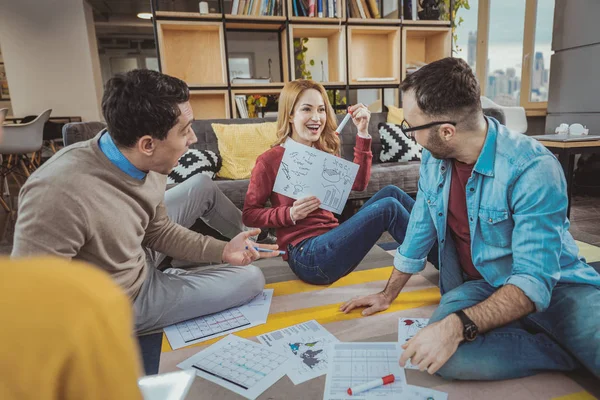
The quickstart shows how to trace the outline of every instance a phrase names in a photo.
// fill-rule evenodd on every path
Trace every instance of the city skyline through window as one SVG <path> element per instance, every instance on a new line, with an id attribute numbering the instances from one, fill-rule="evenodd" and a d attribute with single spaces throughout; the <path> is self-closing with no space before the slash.
<path id="1" fill-rule="evenodd" d="M 496 103 L 507 106 L 520 105 L 525 9 L 526 0 L 490 0 L 488 50 L 486 70 L 485 95 Z M 530 65 L 531 89 L 528 101 L 535 102 L 547 101 L 550 66 L 552 31 L 554 8 L 554 0 L 538 0 L 535 31 L 534 48 Z M 464 20 L 456 29 L 457 39 L 456 43 L 457 51 L 454 56 L 465 59 L 475 71 L 477 55 L 476 55 L 478 12 L 478 0 L 471 0 L 469 10 L 460 9 L 456 16 Z"/>

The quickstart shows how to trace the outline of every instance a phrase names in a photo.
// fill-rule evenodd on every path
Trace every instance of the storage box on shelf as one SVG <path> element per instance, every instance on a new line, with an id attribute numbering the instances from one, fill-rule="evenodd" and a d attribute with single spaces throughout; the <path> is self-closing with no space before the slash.
<path id="1" fill-rule="evenodd" d="M 406 68 L 408 64 L 417 65 L 427 64 L 445 57 L 449 56 L 451 52 L 451 27 L 423 27 L 412 26 L 408 27 L 404 26 L 402 29 L 403 51 L 402 59 L 404 60 L 404 66 L 402 70 L 402 79 L 406 78 Z"/>
<path id="2" fill-rule="evenodd" d="M 170 21 L 158 20 L 157 29 L 160 51 L 162 72 L 180 78 L 190 86 L 227 86 L 225 71 L 225 55 L 223 31 L 223 24 L 219 22 Z"/>
<path id="3" fill-rule="evenodd" d="M 194 119 L 217 119 L 230 118 L 229 95 L 227 90 L 190 90 L 190 101 L 194 114 Z"/>
<path id="4" fill-rule="evenodd" d="M 400 83 L 400 27 L 356 26 L 347 26 L 348 32 L 349 85 L 387 85 Z"/>
<path id="5" fill-rule="evenodd" d="M 294 50 L 294 39 L 309 38 L 307 46 L 311 46 L 310 38 L 323 38 L 327 39 L 327 48 L 323 50 L 327 57 L 327 66 L 325 80 L 321 82 L 325 85 L 345 85 L 346 80 L 345 73 L 346 69 L 345 56 L 346 47 L 345 46 L 345 26 L 331 25 L 292 25 L 290 27 L 290 40 L 289 47 Z M 294 66 L 295 54 L 292 50 L 289 55 L 292 66 L 292 72 L 291 81 L 301 77 L 296 75 Z M 314 80 L 321 81 L 320 77 L 312 76 Z"/>

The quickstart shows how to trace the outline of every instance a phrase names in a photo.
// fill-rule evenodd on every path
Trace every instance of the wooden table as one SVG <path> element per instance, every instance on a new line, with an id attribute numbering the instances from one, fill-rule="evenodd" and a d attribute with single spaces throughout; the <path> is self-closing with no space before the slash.
<path id="1" fill-rule="evenodd" d="M 539 140 L 541 144 L 542 144 L 555 154 L 556 154 L 565 174 L 567 184 L 568 200 L 567 217 L 570 217 L 570 213 L 572 193 L 574 166 L 574 161 L 575 155 L 580 154 L 600 153 L 600 140 L 573 142 L 560 142 Z"/>

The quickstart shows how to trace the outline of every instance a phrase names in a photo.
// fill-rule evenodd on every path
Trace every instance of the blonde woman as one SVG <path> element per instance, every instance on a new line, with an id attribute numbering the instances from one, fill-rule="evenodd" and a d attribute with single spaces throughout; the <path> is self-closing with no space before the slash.
<path id="1" fill-rule="evenodd" d="M 330 284 L 352 271 L 360 262 L 384 232 L 388 231 L 401 244 L 403 240 L 414 200 L 395 186 L 388 186 L 377 193 L 352 217 L 341 225 L 331 212 L 321 209 L 319 199 L 313 196 L 295 200 L 272 191 L 284 151 L 285 141 L 290 139 L 302 144 L 339 156 L 340 152 L 340 140 L 335 131 L 337 125 L 335 115 L 322 85 L 310 80 L 297 80 L 285 84 L 279 99 L 278 124 L 278 141 L 271 149 L 259 156 L 252 173 L 243 211 L 243 221 L 247 226 L 276 227 L 278 245 L 293 272 L 303 281 L 313 284 Z M 365 191 L 369 181 L 372 158 L 371 137 L 368 132 L 370 113 L 364 105 L 358 103 L 348 109 L 358 130 L 354 152 L 354 162 L 360 166 L 352 190 Z M 264 207 L 269 199 L 272 205 L 269 209 Z"/>

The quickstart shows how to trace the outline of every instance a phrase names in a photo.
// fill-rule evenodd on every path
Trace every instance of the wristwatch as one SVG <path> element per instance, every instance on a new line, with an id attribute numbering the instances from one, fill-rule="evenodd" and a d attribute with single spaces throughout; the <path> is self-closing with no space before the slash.
<path id="1" fill-rule="evenodd" d="M 478 334 L 478 328 L 476 324 L 465 314 L 463 310 L 460 310 L 454 313 L 460 318 L 463 325 L 463 336 L 465 341 L 471 342 L 475 340 Z"/>

